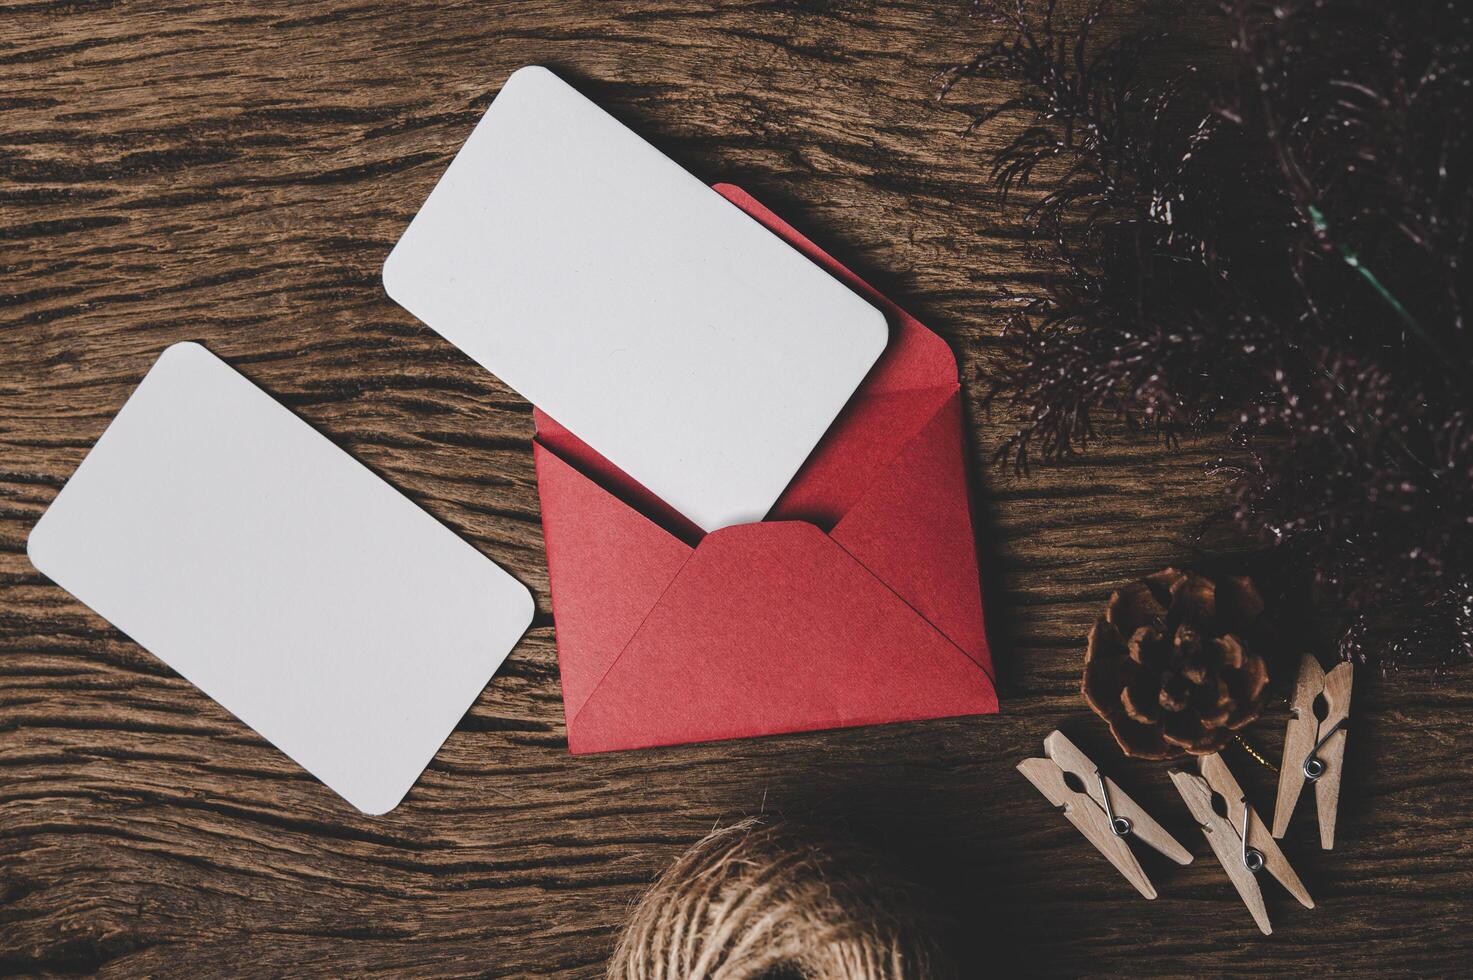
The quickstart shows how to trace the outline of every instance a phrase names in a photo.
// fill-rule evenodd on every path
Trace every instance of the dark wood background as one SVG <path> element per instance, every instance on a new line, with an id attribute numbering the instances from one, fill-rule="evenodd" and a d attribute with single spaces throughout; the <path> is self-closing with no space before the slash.
<path id="1" fill-rule="evenodd" d="M 1016 212 L 1001 210 L 984 190 L 985 152 L 1016 119 L 964 138 L 969 111 L 1007 91 L 979 81 L 938 105 L 935 76 L 988 37 L 966 2 L 512 3 L 158 3 L 21 0 L 0 4 L 0 752 L 0 973 L 207 974 L 459 974 L 595 976 L 639 890 L 683 848 L 715 825 L 764 810 L 836 825 L 877 842 L 955 911 L 955 948 L 968 973 L 1467 973 L 1473 941 L 1473 685 L 1359 675 L 1337 851 L 1320 853 L 1306 808 L 1285 845 L 1320 905 L 1309 913 L 1270 887 L 1275 936 L 1260 938 L 1158 765 L 1124 763 L 1077 694 L 1083 634 L 1115 585 L 1168 563 L 1196 562 L 1225 540 L 1202 531 L 1216 503 L 1202 464 L 1219 451 L 1207 438 L 1174 452 L 1121 440 L 1103 446 L 1084 464 L 1016 478 L 981 465 L 1009 425 L 976 407 L 1004 307 L 998 290 L 1031 277 Z M 737 181 L 950 339 L 964 366 L 992 636 L 1002 673 L 1004 715 L 574 759 L 567 755 L 525 403 L 383 296 L 378 273 L 385 254 L 509 72 L 530 62 L 549 64 L 704 179 Z M 29 566 L 23 548 L 28 531 L 161 349 L 183 339 L 200 340 L 525 582 L 539 597 L 535 625 L 399 809 L 365 818 Z M 1071 733 L 1200 856 L 1190 869 L 1149 862 L 1163 897 L 1143 902 L 1012 769 L 1056 725 Z M 1273 778 L 1238 755 L 1231 761 L 1267 813 Z M 1279 698 L 1252 738 L 1276 755 L 1286 714 Z"/>

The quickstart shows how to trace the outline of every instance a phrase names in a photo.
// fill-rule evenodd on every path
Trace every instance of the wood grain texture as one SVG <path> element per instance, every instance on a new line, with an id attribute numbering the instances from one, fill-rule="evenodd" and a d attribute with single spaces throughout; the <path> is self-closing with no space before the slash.
<path id="1" fill-rule="evenodd" d="M 980 82 L 937 105 L 934 78 L 986 37 L 965 2 L 751 2 L 227 3 L 13 0 L 0 5 L 0 785 L 0 973 L 597 976 L 629 905 L 656 871 L 716 823 L 767 809 L 838 824 L 878 843 L 950 900 L 967 973 L 1461 973 L 1473 955 L 1473 699 L 1468 681 L 1358 678 L 1335 852 L 1319 851 L 1313 819 L 1302 814 L 1283 845 L 1321 907 L 1307 912 L 1270 886 L 1275 936 L 1261 938 L 1157 765 L 1126 765 L 1077 695 L 1084 634 L 1114 585 L 1166 564 L 1198 561 L 1215 501 L 1201 465 L 1219 451 L 1210 439 L 1179 450 L 1113 441 L 1083 464 L 1014 478 L 979 465 L 1009 425 L 975 406 L 1005 304 L 998 290 L 1035 278 L 1016 222 L 983 190 L 984 149 L 1010 121 L 963 138 L 968 108 L 1004 92 Z M 739 183 L 952 341 L 967 386 L 990 625 L 1002 673 L 1003 715 L 575 759 L 567 755 L 532 466 L 529 406 L 382 296 L 378 273 L 384 256 L 505 77 L 531 61 L 549 64 L 701 177 Z M 201 341 L 526 583 L 539 597 L 537 622 L 400 808 L 383 818 L 363 818 L 183 681 L 34 571 L 24 556 L 25 535 L 160 350 L 177 340 Z M 1012 768 L 1055 726 L 1063 729 L 1200 857 L 1190 868 L 1143 855 L 1162 898 L 1145 903 Z M 1280 708 L 1253 728 L 1254 740 L 1276 757 L 1287 717 Z M 1233 762 L 1259 807 L 1272 800 L 1272 776 Z"/>

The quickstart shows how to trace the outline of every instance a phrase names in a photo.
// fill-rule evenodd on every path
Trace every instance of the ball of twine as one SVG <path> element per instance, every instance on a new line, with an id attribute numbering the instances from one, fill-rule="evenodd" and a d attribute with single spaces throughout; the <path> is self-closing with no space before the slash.
<path id="1" fill-rule="evenodd" d="M 660 876 L 637 905 L 608 965 L 609 980 L 914 980 L 955 976 L 954 968 L 935 941 L 936 916 L 874 854 L 852 842 L 829 839 L 778 821 L 753 818 L 714 832 L 697 843 Z"/>

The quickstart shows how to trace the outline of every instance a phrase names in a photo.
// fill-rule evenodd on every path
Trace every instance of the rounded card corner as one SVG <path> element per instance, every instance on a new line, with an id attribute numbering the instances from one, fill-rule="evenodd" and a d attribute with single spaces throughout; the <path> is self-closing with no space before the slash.
<path id="1" fill-rule="evenodd" d="M 47 541 L 49 534 L 44 530 L 48 525 L 46 518 L 50 511 L 50 507 L 32 528 L 26 539 L 26 551 L 27 557 L 32 567 L 42 574 L 51 577 L 44 566 L 46 562 Z"/>
<path id="2" fill-rule="evenodd" d="M 405 787 L 402 791 L 394 792 L 384 795 L 374 794 L 370 797 L 362 797 L 351 799 L 344 797 L 352 806 L 364 815 L 374 817 L 384 816 L 398 807 L 408 793 L 410 787 Z"/>
<path id="3" fill-rule="evenodd" d="M 399 248 L 397 243 L 384 260 L 380 272 L 380 280 L 385 293 L 390 299 L 402 306 L 404 305 L 400 297 L 400 292 L 398 284 Z"/>
<path id="4" fill-rule="evenodd" d="M 536 615 L 536 597 L 530 588 L 517 581 L 520 592 L 518 602 L 519 609 L 518 621 L 525 621 L 521 631 L 524 634 L 530 627 Z"/>
<path id="5" fill-rule="evenodd" d="M 877 359 L 889 343 L 891 331 L 889 318 L 884 311 L 870 303 L 862 297 L 858 297 L 871 312 L 869 319 L 871 325 L 872 341 L 875 352 L 874 358 Z"/>
<path id="6" fill-rule="evenodd" d="M 165 359 L 174 360 L 183 358 L 190 359 L 197 359 L 202 356 L 211 359 L 218 359 L 204 345 L 196 341 L 181 341 L 172 344 L 165 349 L 159 357 L 158 362 L 162 363 Z"/>
<path id="7" fill-rule="evenodd" d="M 502 91 L 506 91 L 514 85 L 545 83 L 550 80 L 558 82 L 563 82 L 554 72 L 545 66 L 538 64 L 530 64 L 518 68 L 511 73 L 503 84 Z"/>

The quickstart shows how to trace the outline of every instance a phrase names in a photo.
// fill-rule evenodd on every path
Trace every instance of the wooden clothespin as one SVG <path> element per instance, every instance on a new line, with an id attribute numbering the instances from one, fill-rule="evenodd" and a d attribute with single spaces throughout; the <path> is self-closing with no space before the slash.
<path id="1" fill-rule="evenodd" d="M 1045 758 L 1028 758 L 1018 765 L 1017 769 L 1039 789 L 1145 898 L 1154 899 L 1158 894 L 1124 839 L 1133 836 L 1183 866 L 1192 862 L 1192 855 L 1111 780 L 1104 776 L 1093 762 L 1056 729 L 1044 741 Z"/>
<path id="2" fill-rule="evenodd" d="M 1291 716 L 1286 734 L 1273 821 L 1273 837 L 1284 837 L 1306 779 L 1314 784 L 1321 844 L 1324 850 L 1333 849 L 1353 676 L 1352 664 L 1344 661 L 1326 673 L 1313 655 L 1305 654 L 1291 705 Z M 1315 701 L 1321 694 L 1325 700 L 1328 711 L 1322 720 L 1315 715 Z"/>
<path id="3" fill-rule="evenodd" d="M 1170 774 L 1184 800 L 1203 830 L 1213 850 L 1264 935 L 1272 933 L 1262 892 L 1257 881 L 1258 872 L 1267 870 L 1306 908 L 1314 908 L 1313 901 L 1258 815 L 1248 803 L 1244 794 L 1218 753 L 1199 758 L 1200 775 L 1173 769 Z M 1214 804 L 1214 793 L 1225 801 L 1225 814 L 1219 813 Z"/>

